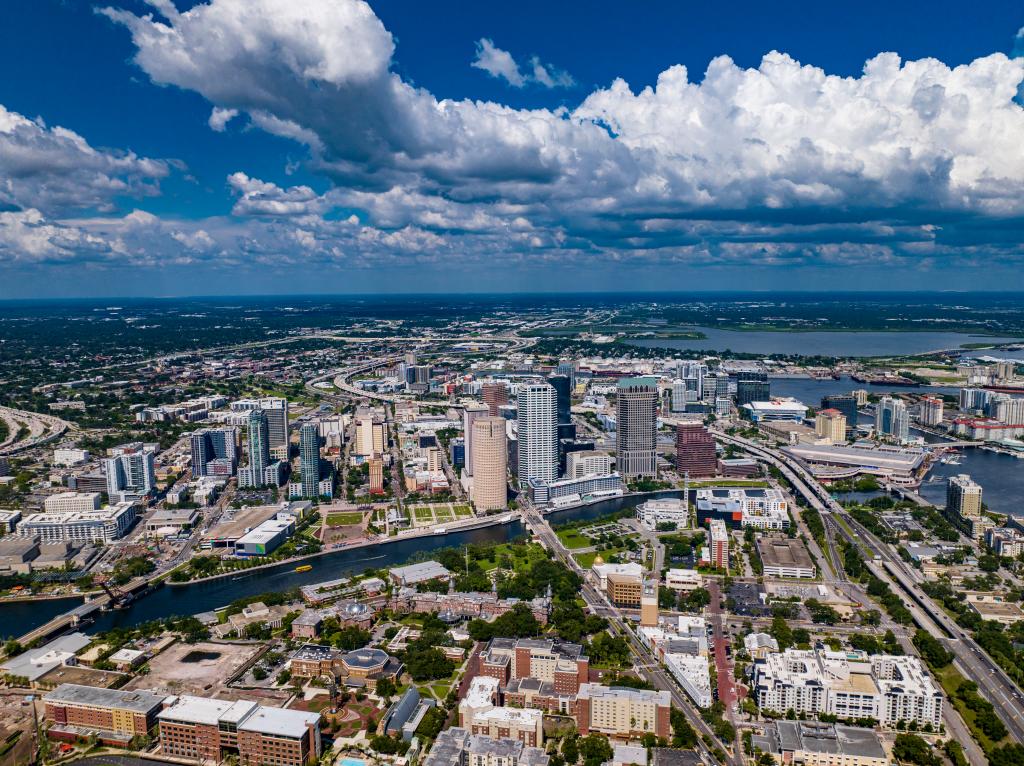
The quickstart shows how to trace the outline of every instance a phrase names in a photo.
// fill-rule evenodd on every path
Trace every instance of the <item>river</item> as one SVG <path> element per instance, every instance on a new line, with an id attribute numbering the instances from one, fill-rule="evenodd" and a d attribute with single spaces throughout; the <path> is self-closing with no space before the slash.
<path id="1" fill-rule="evenodd" d="M 188 585 L 164 585 L 126 608 L 98 614 L 95 623 L 88 628 L 89 632 L 106 630 L 119 626 L 128 626 L 171 615 L 190 615 L 223 607 L 237 599 L 273 591 L 279 592 L 310 584 L 361 573 L 368 569 L 379 569 L 403 564 L 416 553 L 447 547 L 459 547 L 471 543 L 506 542 L 524 534 L 525 529 L 519 521 L 464 531 L 388 542 L 370 546 L 332 552 L 307 560 L 314 568 L 306 572 L 295 572 L 295 562 Z M 0 617 L 3 625 L 2 634 L 21 635 L 80 604 L 81 597 L 0 604 Z M 645 498 L 635 496 L 613 499 L 553 513 L 549 518 L 555 523 L 595 518 L 628 507 L 634 507 Z M 669 491 L 658 495 L 677 495 L 681 493 Z"/>
<path id="2" fill-rule="evenodd" d="M 993 337 L 963 333 L 928 331 L 891 332 L 811 331 L 807 332 L 763 331 L 740 331 L 706 327 L 694 327 L 707 337 L 698 340 L 678 339 L 644 339 L 629 341 L 629 345 L 642 347 L 687 350 L 727 351 L 768 355 L 773 354 L 837 357 L 876 357 L 920 354 L 940 350 L 960 348 L 967 344 L 986 343 L 1009 343 L 1019 339 L 1012 337 Z"/>

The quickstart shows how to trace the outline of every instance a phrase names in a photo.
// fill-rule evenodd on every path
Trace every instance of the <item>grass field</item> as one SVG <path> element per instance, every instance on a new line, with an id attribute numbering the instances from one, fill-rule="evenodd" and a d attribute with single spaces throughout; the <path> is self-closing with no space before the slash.
<path id="1" fill-rule="evenodd" d="M 363 516 L 362 512 L 347 512 L 341 513 L 328 514 L 326 521 L 329 526 L 341 526 L 358 524 L 362 522 Z"/>
<path id="2" fill-rule="evenodd" d="M 626 548 L 613 548 L 613 549 L 602 551 L 591 551 L 577 554 L 573 554 L 576 560 L 582 568 L 587 569 L 591 568 L 597 555 L 601 555 L 606 562 L 614 555 L 624 552 Z"/>
<path id="3" fill-rule="evenodd" d="M 445 523 L 473 517 L 472 507 L 467 504 L 437 503 L 435 504 L 422 504 L 410 506 L 409 510 L 416 525 L 421 526 L 426 526 L 437 523 Z"/>
<path id="4" fill-rule="evenodd" d="M 566 548 L 572 549 L 577 549 L 587 547 L 593 544 L 590 539 L 580 534 L 577 530 L 572 529 L 558 530 L 556 534 Z"/>

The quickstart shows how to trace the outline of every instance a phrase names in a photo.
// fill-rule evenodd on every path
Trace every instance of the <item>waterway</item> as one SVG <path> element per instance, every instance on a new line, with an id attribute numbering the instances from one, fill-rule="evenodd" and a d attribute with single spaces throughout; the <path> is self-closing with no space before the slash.
<path id="1" fill-rule="evenodd" d="M 694 327 L 707 337 L 698 340 L 682 339 L 645 339 L 629 341 L 630 345 L 648 348 L 660 348 L 686 350 L 728 351 L 758 354 L 785 354 L 809 356 L 874 357 L 920 354 L 940 350 L 960 348 L 967 344 L 984 343 L 1009 343 L 1018 339 L 1011 337 L 993 337 L 961 333 L 928 331 L 916 332 L 813 332 L 738 331 L 704 327 Z M 1003 355 L 998 352 L 988 351 L 994 355 Z"/>
<path id="2" fill-rule="evenodd" d="M 960 389 L 956 387 L 940 386 L 899 386 L 867 384 L 859 383 L 846 376 L 842 376 L 839 380 L 828 378 L 824 379 L 802 378 L 769 378 L 770 391 L 773 396 L 784 397 L 793 397 L 807 405 L 816 408 L 820 407 L 822 396 L 838 394 L 847 394 L 856 389 L 864 389 L 873 394 L 882 395 L 890 393 L 921 393 L 958 395 Z"/>
<path id="3" fill-rule="evenodd" d="M 484 527 L 471 530 L 383 543 L 371 546 L 328 553 L 310 560 L 314 568 L 307 572 L 296 572 L 294 562 L 225 578 L 187 585 L 163 586 L 124 609 L 99 614 L 87 632 L 107 630 L 120 626 L 129 626 L 172 615 L 189 615 L 220 608 L 238 599 L 263 593 L 284 591 L 315 583 L 406 563 L 415 553 L 475 543 L 510 541 L 526 533 L 523 525 L 516 521 L 509 524 Z M 21 635 L 80 604 L 82 599 L 71 598 L 34 602 L 0 603 L 0 621 L 5 635 Z M 647 497 L 633 496 L 611 499 L 585 506 L 554 512 L 549 517 L 554 524 L 597 518 L 636 505 Z M 680 491 L 664 491 L 657 496 L 681 496 Z"/>

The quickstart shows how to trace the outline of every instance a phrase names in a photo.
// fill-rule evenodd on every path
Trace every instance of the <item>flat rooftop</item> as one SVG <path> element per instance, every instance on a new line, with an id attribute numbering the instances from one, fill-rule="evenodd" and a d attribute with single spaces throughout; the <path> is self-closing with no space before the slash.
<path id="1" fill-rule="evenodd" d="M 793 538 L 769 537 L 761 537 L 756 541 L 758 552 L 765 567 L 796 567 L 814 569 L 814 565 L 809 553 L 801 540 Z"/>
<path id="2" fill-rule="evenodd" d="M 73 705 L 116 708 L 145 714 L 162 705 L 166 696 L 144 691 L 127 691 L 101 688 L 76 684 L 62 684 L 44 696 L 44 700 Z"/>
<path id="3" fill-rule="evenodd" d="M 239 731 L 250 731 L 266 735 L 298 739 L 305 735 L 309 728 L 317 725 L 320 719 L 320 713 L 310 712 L 265 706 L 258 706 L 256 710 L 242 721 L 238 726 Z"/>

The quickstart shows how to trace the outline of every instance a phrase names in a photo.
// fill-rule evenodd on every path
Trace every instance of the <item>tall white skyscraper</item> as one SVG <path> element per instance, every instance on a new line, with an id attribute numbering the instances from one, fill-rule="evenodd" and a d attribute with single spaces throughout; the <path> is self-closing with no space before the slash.
<path id="1" fill-rule="evenodd" d="M 536 383 L 520 386 L 518 394 L 517 434 L 518 480 L 523 487 L 532 479 L 549 482 L 555 480 L 558 476 L 557 401 L 556 389 L 547 383 Z"/>
<path id="2" fill-rule="evenodd" d="M 888 436 L 900 443 L 907 443 L 909 436 L 909 415 L 906 405 L 902 400 L 884 395 L 876 406 L 875 429 L 877 434 L 881 436 Z"/>
<path id="3" fill-rule="evenodd" d="M 154 448 L 140 443 L 130 443 L 118 447 L 112 450 L 112 457 L 103 460 L 103 466 L 107 481 L 107 491 L 112 503 L 121 499 L 129 499 L 121 495 L 141 497 L 151 492 L 155 487 Z"/>

